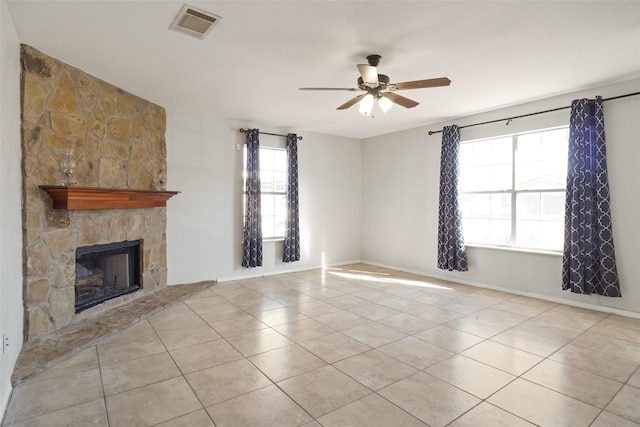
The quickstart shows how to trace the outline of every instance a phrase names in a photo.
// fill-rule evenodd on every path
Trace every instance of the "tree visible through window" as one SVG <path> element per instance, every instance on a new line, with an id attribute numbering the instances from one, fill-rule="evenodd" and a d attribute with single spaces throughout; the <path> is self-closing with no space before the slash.
<path id="1" fill-rule="evenodd" d="M 260 154 L 261 207 L 262 219 L 262 237 L 265 239 L 271 239 L 284 238 L 286 217 L 286 183 L 287 167 L 286 150 L 276 148 L 260 147 Z M 243 164 L 246 164 L 246 149 L 245 147 Z"/>
<path id="2" fill-rule="evenodd" d="M 518 134 L 497 138 L 462 142 L 460 154 L 460 177 L 461 205 L 465 243 L 547 250 L 562 250 L 564 231 L 564 202 L 566 182 L 568 139 L 568 127 Z"/>

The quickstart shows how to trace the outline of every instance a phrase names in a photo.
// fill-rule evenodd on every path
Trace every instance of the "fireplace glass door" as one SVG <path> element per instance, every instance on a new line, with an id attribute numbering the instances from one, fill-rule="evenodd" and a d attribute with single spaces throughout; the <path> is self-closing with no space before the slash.
<path id="1" fill-rule="evenodd" d="M 75 311 L 77 313 L 113 298 L 139 290 L 141 286 L 141 261 L 140 252 L 141 240 L 114 243 L 77 248 L 76 252 Z"/>

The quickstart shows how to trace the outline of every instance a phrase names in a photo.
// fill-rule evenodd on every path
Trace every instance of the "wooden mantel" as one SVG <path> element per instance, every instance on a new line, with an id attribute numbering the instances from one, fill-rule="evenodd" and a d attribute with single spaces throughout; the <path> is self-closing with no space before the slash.
<path id="1" fill-rule="evenodd" d="M 41 189 L 48 193 L 53 200 L 53 209 L 81 210 L 118 209 L 144 208 L 155 207 L 165 207 L 168 199 L 180 192 L 176 191 L 167 191 L 123 189 L 65 186 L 40 186 Z"/>

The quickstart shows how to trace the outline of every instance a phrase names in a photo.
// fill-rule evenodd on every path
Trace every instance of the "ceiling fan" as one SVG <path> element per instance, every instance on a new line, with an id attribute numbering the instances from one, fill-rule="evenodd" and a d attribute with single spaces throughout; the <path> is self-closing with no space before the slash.
<path id="1" fill-rule="evenodd" d="M 332 91 L 359 91 L 366 92 L 351 99 L 337 108 L 337 110 L 346 110 L 360 101 L 359 110 L 362 115 L 371 115 L 374 103 L 377 100 L 379 106 L 385 114 L 395 103 L 406 108 L 412 108 L 420 104 L 410 99 L 397 94 L 396 91 L 403 90 L 447 86 L 452 82 L 445 77 L 398 83 L 391 83 L 388 75 L 378 74 L 377 67 L 382 56 L 375 54 L 367 56 L 368 64 L 356 64 L 361 75 L 357 81 L 357 88 L 301 88 L 298 90 Z"/>

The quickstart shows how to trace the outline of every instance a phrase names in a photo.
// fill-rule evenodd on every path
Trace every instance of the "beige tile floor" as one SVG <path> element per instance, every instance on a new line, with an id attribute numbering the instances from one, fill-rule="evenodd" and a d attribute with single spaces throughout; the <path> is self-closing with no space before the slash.
<path id="1" fill-rule="evenodd" d="M 220 283 L 166 309 L 110 337 L 16 386 L 2 425 L 15 427 L 98 426 L 186 426 L 457 426 L 640 426 L 640 320 L 605 314 L 504 293 L 454 284 L 381 268 L 362 264 Z"/>

